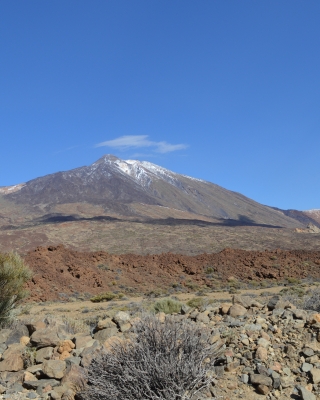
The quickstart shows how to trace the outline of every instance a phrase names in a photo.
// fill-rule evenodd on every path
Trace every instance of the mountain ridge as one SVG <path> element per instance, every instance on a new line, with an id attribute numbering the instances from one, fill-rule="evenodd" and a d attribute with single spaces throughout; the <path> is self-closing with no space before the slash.
<path id="1" fill-rule="evenodd" d="M 47 175 L 31 180 L 26 183 L 0 189 L 1 194 L 10 202 L 48 213 L 52 212 L 57 205 L 83 203 L 102 206 L 106 213 L 135 217 L 148 217 L 148 212 L 141 209 L 142 204 L 146 210 L 151 207 L 162 207 L 204 217 L 222 220 L 231 220 L 249 224 L 262 224 L 281 227 L 300 227 L 304 224 L 281 211 L 261 204 L 239 193 L 229 190 L 210 182 L 176 173 L 160 166 L 146 161 L 130 160 L 123 160 L 113 155 L 107 154 L 90 165 Z"/>

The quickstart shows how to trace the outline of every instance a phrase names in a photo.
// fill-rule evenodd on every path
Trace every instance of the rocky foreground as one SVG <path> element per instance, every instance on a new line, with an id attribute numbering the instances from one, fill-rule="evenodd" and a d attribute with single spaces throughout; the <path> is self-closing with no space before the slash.
<path id="1" fill-rule="evenodd" d="M 320 399 L 320 313 L 298 309 L 292 304 L 278 297 L 273 297 L 263 304 L 250 297 L 235 295 L 231 303 L 216 304 L 194 308 L 183 305 L 180 314 L 175 314 L 174 319 L 190 319 L 195 323 L 211 328 L 211 342 L 216 344 L 220 351 L 215 364 L 212 384 L 206 393 L 197 398 L 202 400 L 212 398 L 228 400 L 237 399 L 296 399 L 311 400 Z M 28 321 L 20 322 L 10 329 L 1 329 L 0 334 L 0 350 L 1 354 L 0 369 L 0 399 L 41 399 L 68 400 L 77 399 L 77 393 L 86 385 L 86 371 L 92 359 L 111 348 L 113 342 L 131 336 L 132 326 L 139 316 L 122 311 L 114 312 L 110 310 L 107 318 L 99 321 L 93 329 L 87 328 L 78 333 L 65 322 L 51 316 L 43 319 L 33 317 Z M 159 312 L 158 317 L 162 322 L 167 318 L 166 314 Z"/>

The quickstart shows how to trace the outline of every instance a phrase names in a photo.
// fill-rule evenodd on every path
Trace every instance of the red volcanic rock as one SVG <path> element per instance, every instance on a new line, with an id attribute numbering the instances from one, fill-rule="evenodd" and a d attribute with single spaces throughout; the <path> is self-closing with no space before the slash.
<path id="1" fill-rule="evenodd" d="M 249 251 L 233 249 L 226 249 L 218 253 L 190 256 L 168 253 L 142 256 L 133 254 L 113 255 L 103 251 L 95 252 L 81 252 L 68 249 L 62 245 L 46 247 L 39 247 L 25 255 L 24 259 L 33 271 L 34 275 L 28 286 L 31 293 L 31 300 L 42 301 L 53 300 L 85 294 L 96 294 L 108 291 L 131 292 L 145 292 L 160 288 L 167 289 L 175 284 L 185 288 L 204 285 L 214 288 L 212 277 L 226 282 L 231 275 L 236 280 L 245 281 L 282 280 L 288 277 L 300 279 L 308 277 L 320 278 L 320 252 L 299 250 L 293 251 L 278 250 L 272 251 Z"/>

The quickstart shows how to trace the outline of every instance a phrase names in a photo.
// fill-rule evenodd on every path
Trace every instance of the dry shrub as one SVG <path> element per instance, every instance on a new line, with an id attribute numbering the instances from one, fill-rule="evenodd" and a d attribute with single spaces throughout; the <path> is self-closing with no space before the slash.
<path id="1" fill-rule="evenodd" d="M 79 395 L 82 400 L 180 400 L 189 400 L 196 394 L 209 386 L 212 379 L 211 371 L 217 356 L 218 351 L 215 345 L 210 344 L 210 330 L 206 329 L 186 320 L 179 320 L 169 315 L 163 324 L 154 316 L 149 315 L 142 318 L 134 327 L 134 334 L 130 340 L 114 343 L 111 349 L 97 359 L 93 360 L 88 371 L 89 379 L 87 389 Z"/>
<path id="2" fill-rule="evenodd" d="M 308 292 L 303 299 L 303 301 L 301 307 L 302 308 L 306 310 L 312 310 L 318 312 L 320 312 L 320 289 L 318 288 L 310 290 Z"/>

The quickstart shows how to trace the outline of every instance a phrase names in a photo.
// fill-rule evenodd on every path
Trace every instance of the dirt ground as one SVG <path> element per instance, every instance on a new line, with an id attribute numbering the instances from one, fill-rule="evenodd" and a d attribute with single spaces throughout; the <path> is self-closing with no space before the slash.
<path id="1" fill-rule="evenodd" d="M 80 320 L 88 320 L 98 317 L 102 317 L 111 310 L 115 311 L 116 310 L 127 309 L 130 304 L 134 304 L 138 305 L 144 302 L 145 304 L 152 303 L 158 299 L 146 300 L 145 297 L 138 296 L 140 297 L 133 297 L 119 301 L 113 300 L 109 302 L 95 303 L 88 301 L 60 302 L 36 303 L 32 303 L 25 309 L 30 317 L 36 316 L 41 318 L 53 314 L 58 318 L 67 316 L 69 319 Z M 254 295 L 255 297 L 276 295 L 282 291 L 285 287 L 283 286 L 268 288 L 269 289 L 241 290 L 240 289 L 239 294 L 246 295 Z M 228 292 L 223 291 L 221 292 L 209 293 L 204 297 L 208 301 L 222 301 L 231 302 L 233 295 Z M 199 296 L 193 293 L 183 293 L 181 294 L 175 294 L 175 298 L 184 303 Z M 25 319 L 26 315 L 22 313 L 20 317 Z M 308 287 L 313 289 L 313 286 Z"/>

